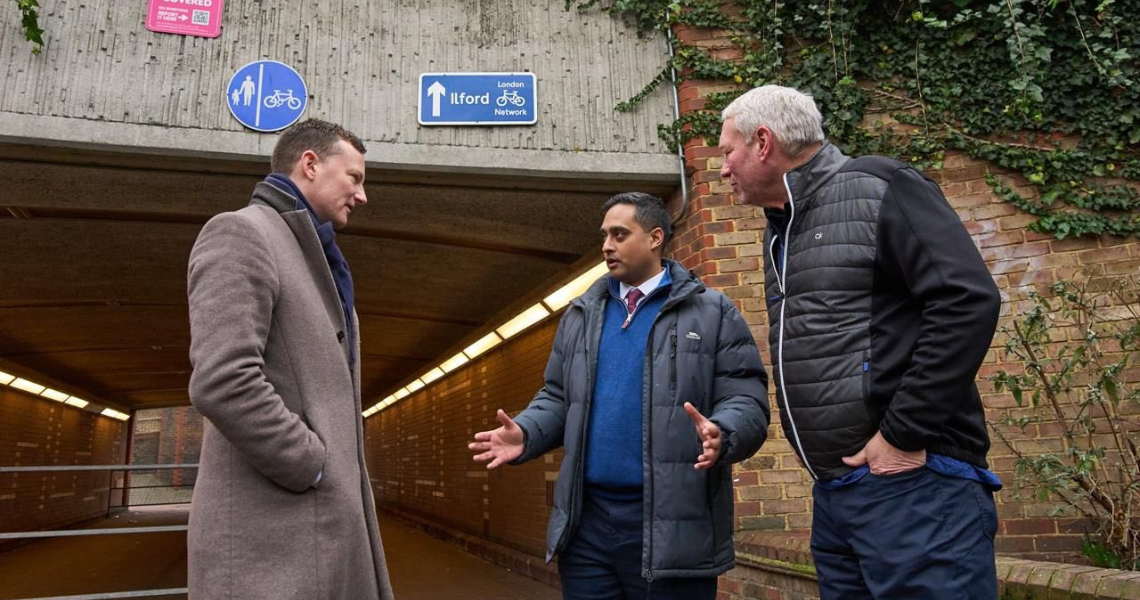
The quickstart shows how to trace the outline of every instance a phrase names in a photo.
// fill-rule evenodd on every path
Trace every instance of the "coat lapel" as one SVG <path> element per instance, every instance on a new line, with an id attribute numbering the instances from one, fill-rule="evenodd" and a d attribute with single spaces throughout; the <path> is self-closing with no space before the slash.
<path id="1" fill-rule="evenodd" d="M 321 245 L 308 213 L 303 210 L 281 213 L 281 216 L 292 231 L 299 244 L 307 266 L 312 274 L 331 322 L 336 325 L 346 363 L 349 359 L 345 314 Z"/>
<path id="2" fill-rule="evenodd" d="M 306 210 L 295 210 L 298 201 L 290 194 L 267 182 L 260 182 L 255 188 L 251 200 L 251 204 L 263 204 L 275 209 L 290 229 L 298 243 L 302 255 L 314 282 L 330 321 L 337 329 L 338 339 L 347 365 L 349 358 L 349 346 L 347 342 L 346 317 L 330 270 L 326 258 L 310 216 Z"/>

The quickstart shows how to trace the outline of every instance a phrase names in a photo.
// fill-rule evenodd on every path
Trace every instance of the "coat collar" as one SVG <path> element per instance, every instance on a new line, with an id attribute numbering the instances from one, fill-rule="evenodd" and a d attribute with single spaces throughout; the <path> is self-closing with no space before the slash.
<path id="1" fill-rule="evenodd" d="M 804 163 L 784 175 L 797 215 L 809 208 L 817 191 L 835 176 L 851 159 L 840 151 L 836 146 L 825 140 L 819 150 Z M 771 222 L 774 218 L 781 219 L 785 211 L 780 209 L 764 209 L 765 214 Z"/>
<path id="2" fill-rule="evenodd" d="M 308 210 L 304 209 L 297 210 L 297 199 L 281 188 L 262 181 L 255 186 L 250 203 L 251 206 L 261 205 L 270 207 L 278 212 L 295 237 L 301 249 L 305 262 L 315 281 L 326 311 L 332 323 L 343 333 L 347 320 L 320 241 Z M 342 345 L 347 365 L 349 348 L 346 343 Z"/>
<path id="3" fill-rule="evenodd" d="M 678 262 L 666 259 L 662 263 L 668 271 L 668 276 L 672 281 L 670 291 L 661 310 L 664 311 L 694 294 L 704 292 L 705 286 L 695 274 L 685 268 Z M 611 294 L 611 275 L 605 275 L 597 280 L 584 294 L 571 301 L 571 305 L 575 305 L 588 310 L 602 307 Z"/>

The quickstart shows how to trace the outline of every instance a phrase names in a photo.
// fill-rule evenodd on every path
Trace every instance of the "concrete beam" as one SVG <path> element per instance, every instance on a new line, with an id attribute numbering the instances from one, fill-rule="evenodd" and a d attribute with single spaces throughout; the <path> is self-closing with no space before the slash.
<path id="1" fill-rule="evenodd" d="M 508 176 L 523 178 L 601 180 L 668 183 L 678 181 L 679 167 L 676 155 L 666 154 L 489 148 L 409 144 L 364 140 L 367 147 L 367 167 L 399 171 Z M 267 163 L 277 138 L 277 134 L 267 134 L 184 128 L 0 112 L 0 142 L 159 155 L 245 161 Z"/>

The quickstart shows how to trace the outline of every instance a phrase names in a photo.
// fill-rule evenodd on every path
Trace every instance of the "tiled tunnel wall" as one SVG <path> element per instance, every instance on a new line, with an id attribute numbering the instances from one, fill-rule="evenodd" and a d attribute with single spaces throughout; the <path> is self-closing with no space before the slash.
<path id="1" fill-rule="evenodd" d="M 543 383 L 543 374 L 558 320 L 552 318 L 469 363 L 433 385 L 366 420 L 365 432 L 368 462 L 377 502 L 381 507 L 394 508 L 532 555 L 543 556 L 546 525 L 549 509 L 547 486 L 552 485 L 561 460 L 561 450 L 522 466 L 506 466 L 490 471 L 474 461 L 466 446 L 475 432 L 497 427 L 495 413 L 498 407 L 513 415 L 523 409 Z"/>
<path id="2" fill-rule="evenodd" d="M 126 423 L 24 393 L 12 388 L 0 387 L 0 466 L 39 466 L 121 464 L 125 461 Z M 121 483 L 121 475 L 107 472 L 50 472 L 46 473 L 0 473 L 0 531 L 11 532 L 53 529 L 107 514 L 113 480 Z"/>

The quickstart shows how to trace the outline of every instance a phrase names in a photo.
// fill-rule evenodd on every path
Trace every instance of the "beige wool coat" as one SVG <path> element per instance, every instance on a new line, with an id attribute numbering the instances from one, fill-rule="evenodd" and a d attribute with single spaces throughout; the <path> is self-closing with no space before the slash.
<path id="1" fill-rule="evenodd" d="M 258 183 L 249 207 L 215 216 L 202 229 L 189 259 L 188 278 L 192 373 L 189 391 L 192 403 L 206 419 L 200 467 L 193 495 L 188 534 L 188 571 L 190 600 L 317 600 L 392 599 L 391 591 L 363 450 L 359 365 L 350 371 L 343 309 L 309 213 L 295 210 L 295 199 L 267 183 Z"/>

